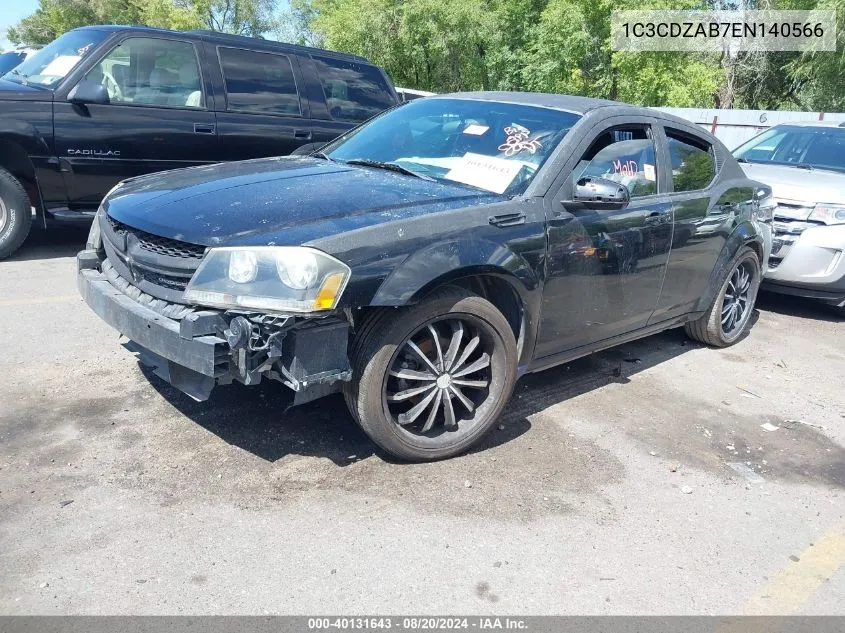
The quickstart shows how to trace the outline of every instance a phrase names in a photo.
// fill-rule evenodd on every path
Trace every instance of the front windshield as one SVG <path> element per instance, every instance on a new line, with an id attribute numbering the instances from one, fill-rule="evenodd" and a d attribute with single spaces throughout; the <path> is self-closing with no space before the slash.
<path id="1" fill-rule="evenodd" d="M 386 113 L 328 146 L 324 151 L 330 159 L 344 161 L 362 160 L 397 166 L 421 176 L 472 187 L 499 194 L 514 195 L 523 192 L 546 159 L 580 117 L 576 114 L 542 107 L 470 99 L 435 98 L 416 100 Z"/>
<path id="2" fill-rule="evenodd" d="M 845 172 L 845 128 L 798 126 L 775 126 L 736 149 L 733 155 L 738 159 L 753 163 L 778 164 Z"/>
<path id="3" fill-rule="evenodd" d="M 2 78 L 26 85 L 33 85 L 43 87 L 52 87 L 58 83 L 88 54 L 106 37 L 107 33 L 101 31 L 85 29 L 66 33 L 27 59 L 18 66 L 6 74 Z"/>

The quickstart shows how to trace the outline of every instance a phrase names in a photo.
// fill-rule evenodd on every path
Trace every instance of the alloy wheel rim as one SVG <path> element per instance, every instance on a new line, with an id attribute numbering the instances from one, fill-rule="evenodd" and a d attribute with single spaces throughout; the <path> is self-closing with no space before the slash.
<path id="1" fill-rule="evenodd" d="M 492 378 L 492 342 L 467 318 L 449 317 L 433 321 L 417 329 L 397 350 L 390 365 L 384 391 L 385 408 L 395 423 L 406 432 L 416 436 L 453 431 L 466 431 L 479 422 L 475 414 L 487 401 Z"/>
<path id="2" fill-rule="evenodd" d="M 744 326 L 751 309 L 750 302 L 750 294 L 754 273 L 753 269 L 748 262 L 743 262 L 735 268 L 727 284 L 721 310 L 721 325 L 723 333 L 727 336 L 731 336 L 741 330 Z"/>
<path id="3" fill-rule="evenodd" d="M 7 208 L 3 199 L 0 196 L 0 231 L 5 229 L 8 216 Z"/>

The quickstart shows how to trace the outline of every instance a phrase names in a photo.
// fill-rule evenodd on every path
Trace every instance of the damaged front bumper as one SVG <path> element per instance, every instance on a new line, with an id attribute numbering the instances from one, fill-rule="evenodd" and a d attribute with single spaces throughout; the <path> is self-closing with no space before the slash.
<path id="1" fill-rule="evenodd" d="M 169 318 L 146 306 L 116 287 L 104 272 L 104 264 L 96 250 L 84 250 L 77 255 L 77 285 L 84 300 L 102 319 L 130 340 L 126 346 L 160 377 L 196 400 L 206 401 L 215 385 L 237 381 L 247 385 L 258 384 L 264 378 L 275 379 L 294 391 L 293 404 L 300 404 L 340 390 L 340 383 L 351 379 L 351 371 L 347 354 L 349 322 L 335 318 L 304 318 L 210 310 L 191 311 L 181 319 Z"/>

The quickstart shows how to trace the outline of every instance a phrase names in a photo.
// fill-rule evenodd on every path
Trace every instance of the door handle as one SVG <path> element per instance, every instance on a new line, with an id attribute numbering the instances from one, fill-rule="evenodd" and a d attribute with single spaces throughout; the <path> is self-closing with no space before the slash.
<path id="1" fill-rule="evenodd" d="M 216 128 L 215 124 L 194 123 L 194 133 L 199 134 L 214 134 Z"/>
<path id="2" fill-rule="evenodd" d="M 294 130 L 294 138 L 302 140 L 310 140 L 312 136 L 311 130 Z"/>
<path id="3" fill-rule="evenodd" d="M 515 212 L 513 213 L 508 213 L 489 217 L 489 221 L 490 225 L 504 228 L 505 227 L 515 226 L 525 224 L 526 217 L 525 213 Z"/>

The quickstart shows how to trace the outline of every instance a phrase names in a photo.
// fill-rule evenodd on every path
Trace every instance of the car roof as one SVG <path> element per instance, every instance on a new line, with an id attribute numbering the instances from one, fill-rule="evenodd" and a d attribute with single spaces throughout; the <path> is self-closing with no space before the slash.
<path id="1" fill-rule="evenodd" d="M 594 98 L 559 94 L 522 92 L 496 91 L 481 91 L 477 92 L 464 92 L 441 94 L 431 98 L 445 98 L 468 99 L 545 107 L 579 114 L 583 114 L 599 107 L 615 106 L 636 109 L 653 116 L 654 112 L 648 109 L 609 100 Z"/>
<path id="2" fill-rule="evenodd" d="M 643 106 L 638 106 L 605 99 L 559 94 L 499 91 L 480 91 L 443 94 L 428 98 L 449 98 L 486 101 L 543 107 L 583 115 L 601 108 L 613 108 L 607 115 L 636 116 L 645 116 L 659 119 L 689 133 L 702 138 L 717 146 L 723 145 L 716 137 L 689 120 L 658 110 Z"/>
<path id="3" fill-rule="evenodd" d="M 259 49 L 273 49 L 304 54 L 310 54 L 323 55 L 373 65 L 370 61 L 363 57 L 355 55 L 311 47 L 280 42 L 261 38 L 230 34 L 207 30 L 176 31 L 144 26 L 116 25 L 92 25 L 80 27 L 74 30 L 93 30 L 111 32 L 132 32 L 156 34 L 176 35 L 182 37 L 193 37 L 201 40 Z"/>

